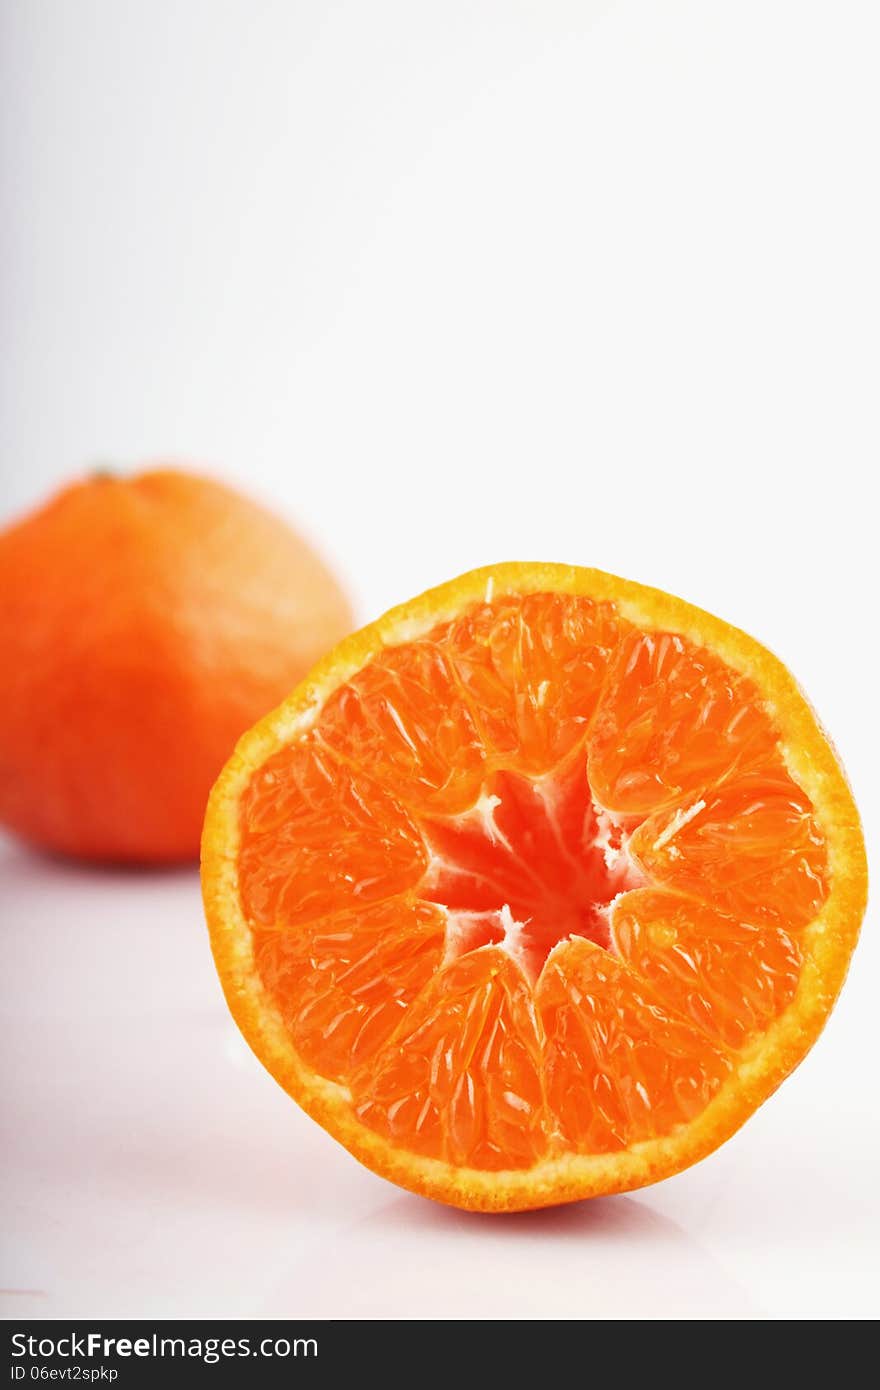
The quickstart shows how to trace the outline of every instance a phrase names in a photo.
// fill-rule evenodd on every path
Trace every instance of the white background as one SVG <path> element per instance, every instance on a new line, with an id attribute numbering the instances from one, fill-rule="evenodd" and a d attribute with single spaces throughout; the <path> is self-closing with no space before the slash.
<path id="1" fill-rule="evenodd" d="M 874 1 L 446 0 L 426 3 L 6 0 L 2 8 L 0 290 L 2 520 L 28 509 L 74 472 L 100 460 L 127 469 L 157 458 L 199 462 L 294 518 L 343 574 L 363 619 L 468 567 L 511 557 L 597 565 L 677 592 L 752 631 L 787 660 L 810 694 L 847 764 L 871 844 L 878 824 L 876 573 L 880 284 L 878 174 L 880 20 Z M 6 1315 L 655 1316 L 877 1316 L 878 1287 L 877 933 L 870 919 L 840 1006 L 814 1054 L 744 1131 L 698 1169 L 637 1195 L 519 1218 L 466 1217 L 400 1193 L 362 1170 L 290 1104 L 245 1050 L 227 1017 L 207 954 L 195 876 L 100 874 L 45 863 L 8 844 L 0 860 L 7 1128 L 3 1253 Z"/>

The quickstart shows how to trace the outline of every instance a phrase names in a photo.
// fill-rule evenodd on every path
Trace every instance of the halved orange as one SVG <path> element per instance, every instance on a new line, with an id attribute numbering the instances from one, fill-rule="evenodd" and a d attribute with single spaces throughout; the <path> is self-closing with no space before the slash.
<path id="1" fill-rule="evenodd" d="M 458 1206 L 487 1211 L 529 1208 L 639 1187 L 693 1164 L 729 1137 L 803 1057 L 822 1027 L 845 977 L 866 900 L 866 867 L 857 811 L 835 754 L 788 670 L 752 638 L 676 598 L 596 571 L 551 565 L 506 564 L 470 573 L 397 609 L 338 646 L 284 704 L 244 736 L 212 793 L 203 836 L 204 896 L 214 955 L 230 1008 L 255 1053 L 285 1089 L 364 1164 L 402 1186 Z"/>

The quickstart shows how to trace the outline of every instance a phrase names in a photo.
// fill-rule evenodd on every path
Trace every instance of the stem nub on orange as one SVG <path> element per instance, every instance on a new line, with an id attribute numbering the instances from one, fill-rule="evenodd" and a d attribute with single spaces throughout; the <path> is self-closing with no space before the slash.
<path id="1" fill-rule="evenodd" d="M 5 665 L 0 690 L 0 823 L 41 847 L 88 859 L 156 863 L 196 858 L 208 792 L 240 734 L 278 702 L 352 623 L 346 600 L 320 560 L 288 526 L 244 497 L 206 478 L 165 468 L 128 479 L 101 473 L 65 489 L 41 509 L 0 534 L 0 643 Z"/>
<path id="2" fill-rule="evenodd" d="M 406 604 L 341 644 L 280 707 L 244 736 L 212 793 L 203 836 L 204 896 L 214 955 L 231 1010 L 256 1054 L 286 1090 L 363 1163 L 406 1188 L 469 1209 L 514 1210 L 634 1188 L 679 1171 L 722 1144 L 800 1061 L 820 1031 L 844 979 L 865 903 L 866 871 L 858 815 L 835 754 L 788 670 L 750 637 L 680 600 L 593 570 L 511 563 L 474 572 Z"/>

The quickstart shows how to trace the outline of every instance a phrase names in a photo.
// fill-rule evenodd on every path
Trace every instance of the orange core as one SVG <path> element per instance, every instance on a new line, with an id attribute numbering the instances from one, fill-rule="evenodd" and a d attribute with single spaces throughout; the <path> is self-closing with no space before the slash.
<path id="1" fill-rule="evenodd" d="M 583 759 L 575 759 L 562 769 L 535 779 L 505 769 L 487 779 L 475 806 L 461 815 L 428 821 L 423 827 L 432 857 L 419 894 L 423 900 L 447 907 L 447 958 L 457 956 L 491 943 L 501 945 L 516 959 L 532 982 L 537 979 L 552 948 L 573 937 L 583 937 L 607 950 L 610 946 L 609 907 L 617 895 L 644 882 L 623 851 L 624 824 L 594 804 Z"/>

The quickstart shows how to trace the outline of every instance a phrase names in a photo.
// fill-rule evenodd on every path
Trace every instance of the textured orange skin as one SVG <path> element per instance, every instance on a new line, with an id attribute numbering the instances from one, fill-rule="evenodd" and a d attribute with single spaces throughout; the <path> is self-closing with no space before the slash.
<path id="1" fill-rule="evenodd" d="M 595 570 L 560 565 L 514 562 L 472 571 L 393 610 L 331 651 L 287 699 L 243 736 L 211 793 L 202 839 L 202 889 L 213 955 L 230 1010 L 255 1054 L 290 1096 L 368 1168 L 406 1189 L 460 1208 L 488 1212 L 518 1211 L 637 1189 L 682 1171 L 722 1145 L 802 1060 L 822 1030 L 845 979 L 867 901 L 867 866 L 858 812 L 836 754 L 794 678 L 777 658 L 747 634 L 674 596 Z M 395 645 L 456 616 L 466 606 L 496 593 L 567 592 L 615 603 L 625 618 L 644 629 L 673 631 L 713 650 L 733 669 L 747 675 L 772 710 L 789 770 L 810 798 L 829 850 L 830 892 L 819 915 L 801 933 L 804 959 L 796 997 L 756 1043 L 743 1054 L 725 1083 L 701 1115 L 667 1135 L 613 1153 L 564 1155 L 523 1170 L 489 1171 L 458 1167 L 396 1148 L 359 1122 L 346 1089 L 320 1076 L 299 1057 L 255 966 L 250 927 L 242 906 L 238 883 L 239 801 L 254 771 L 279 749 L 306 731 L 329 696 L 387 645 Z"/>
<path id="2" fill-rule="evenodd" d="M 71 485 L 39 510 L 0 534 L 0 646 L 5 662 L 0 694 L 0 823 L 37 846 L 91 860 L 156 863 L 195 859 L 208 791 L 240 733 L 276 703 L 352 625 L 347 601 L 321 561 L 288 526 L 244 497 L 206 478 L 164 469 L 125 479 L 102 475 Z"/>

